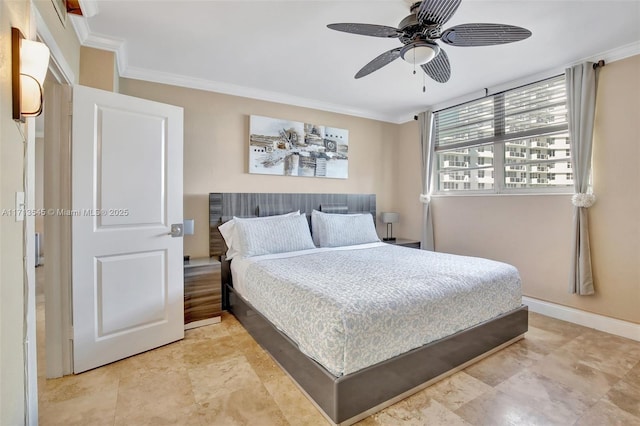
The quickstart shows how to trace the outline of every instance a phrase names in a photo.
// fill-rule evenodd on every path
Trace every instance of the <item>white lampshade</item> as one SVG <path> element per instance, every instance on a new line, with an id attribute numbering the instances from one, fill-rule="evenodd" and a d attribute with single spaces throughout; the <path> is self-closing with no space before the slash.
<path id="1" fill-rule="evenodd" d="M 23 116 L 39 115 L 42 107 L 42 89 L 48 68 L 50 52 L 47 46 L 42 43 L 26 39 L 21 39 L 20 56 L 21 111 Z"/>
<path id="2" fill-rule="evenodd" d="M 50 52 L 49 48 L 44 44 L 39 42 L 26 39 L 22 39 L 21 44 L 21 56 L 20 61 L 21 73 L 24 74 L 30 75 L 43 86 L 44 82 L 48 68 Z"/>
<path id="3" fill-rule="evenodd" d="M 47 73 L 50 53 L 48 48 L 45 44 L 25 39 L 19 29 L 12 27 L 11 32 L 11 65 L 12 85 L 13 119 L 20 122 L 24 122 L 26 117 L 36 117 L 42 112 L 43 92 L 43 85 Z"/>
<path id="4" fill-rule="evenodd" d="M 411 64 L 420 65 L 426 64 L 434 58 L 438 54 L 440 49 L 438 45 L 432 42 L 421 40 L 422 41 L 417 41 L 407 45 L 401 50 L 401 55 L 402 59 Z"/>
<path id="5" fill-rule="evenodd" d="M 399 221 L 399 213 L 393 212 L 382 212 L 381 215 L 381 221 L 386 224 L 389 223 L 398 223 Z"/>
<path id="6" fill-rule="evenodd" d="M 184 219 L 183 224 L 183 231 L 184 235 L 194 235 L 194 219 Z"/>

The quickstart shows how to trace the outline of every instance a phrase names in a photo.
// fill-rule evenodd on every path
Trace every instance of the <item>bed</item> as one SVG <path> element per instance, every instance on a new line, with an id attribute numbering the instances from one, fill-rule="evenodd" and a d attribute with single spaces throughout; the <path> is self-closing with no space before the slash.
<path id="1" fill-rule="evenodd" d="M 483 259 L 433 253 L 381 243 L 370 236 L 352 245 L 348 232 L 335 232 L 341 229 L 373 228 L 364 217 L 375 218 L 375 196 L 368 194 L 210 194 L 211 256 L 223 256 L 223 304 L 292 378 L 328 419 L 335 424 L 351 424 L 508 345 L 520 339 L 527 330 L 527 308 L 521 304 L 519 275 L 512 266 Z M 226 248 L 219 229 L 233 217 L 267 216 L 270 222 L 294 223 L 298 233 L 313 215 L 318 215 L 310 225 L 327 223 L 321 230 L 314 229 L 314 235 L 330 235 L 319 243 L 304 236 L 298 241 L 286 232 L 255 237 L 271 226 L 251 219 L 236 219 L 251 241 L 266 240 L 278 250 L 264 249 L 260 245 L 242 248 L 249 256 L 236 256 L 232 262 L 225 261 Z M 293 210 L 301 212 L 297 219 L 277 217 Z M 426 274 L 433 282 L 425 284 Z"/>

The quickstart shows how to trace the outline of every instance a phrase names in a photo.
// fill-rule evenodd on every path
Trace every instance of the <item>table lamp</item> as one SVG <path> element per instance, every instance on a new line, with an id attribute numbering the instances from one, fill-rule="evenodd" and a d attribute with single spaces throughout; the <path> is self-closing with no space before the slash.
<path id="1" fill-rule="evenodd" d="M 381 212 L 381 221 L 387 225 L 387 236 L 382 241 L 394 241 L 397 239 L 393 235 L 393 223 L 399 223 L 399 213 L 393 212 Z"/>

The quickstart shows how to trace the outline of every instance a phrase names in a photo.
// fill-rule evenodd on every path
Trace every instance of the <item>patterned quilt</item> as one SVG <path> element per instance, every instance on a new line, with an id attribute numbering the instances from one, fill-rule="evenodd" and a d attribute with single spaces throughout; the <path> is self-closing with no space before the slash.
<path id="1" fill-rule="evenodd" d="M 432 252 L 379 243 L 345 248 L 308 250 L 284 254 L 261 256 L 236 260 L 246 263 L 242 270 L 242 295 L 271 322 L 298 344 L 300 350 L 321 364 L 336 377 L 354 372 L 498 316 L 521 306 L 521 283 L 517 268 L 507 264 L 485 259 Z"/>

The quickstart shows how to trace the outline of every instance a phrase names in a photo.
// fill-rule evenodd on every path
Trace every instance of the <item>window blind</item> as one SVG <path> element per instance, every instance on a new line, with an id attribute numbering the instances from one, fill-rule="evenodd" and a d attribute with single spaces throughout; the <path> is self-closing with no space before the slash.
<path id="1" fill-rule="evenodd" d="M 566 101 L 566 93 L 564 75 L 552 78 L 503 92 L 436 112 L 434 118 L 436 151 L 447 150 L 539 136 L 545 136 L 568 132 Z"/>

